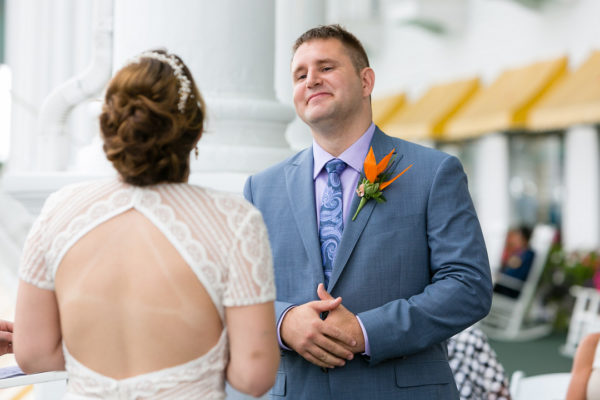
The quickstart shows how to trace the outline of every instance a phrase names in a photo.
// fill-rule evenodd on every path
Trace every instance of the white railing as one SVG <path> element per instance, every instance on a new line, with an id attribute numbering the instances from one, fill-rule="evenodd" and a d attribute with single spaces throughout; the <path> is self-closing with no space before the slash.
<path id="1" fill-rule="evenodd" d="M 64 396 L 66 389 L 67 371 L 55 371 L 32 374 L 19 374 L 18 367 L 7 367 L 5 368 L 0 368 L 0 376 L 10 376 L 5 378 L 0 378 L 0 389 L 4 389 L 22 387 L 23 389 L 14 398 L 21 398 L 31 390 L 29 385 L 33 385 L 33 398 L 37 400 L 59 400 Z"/>

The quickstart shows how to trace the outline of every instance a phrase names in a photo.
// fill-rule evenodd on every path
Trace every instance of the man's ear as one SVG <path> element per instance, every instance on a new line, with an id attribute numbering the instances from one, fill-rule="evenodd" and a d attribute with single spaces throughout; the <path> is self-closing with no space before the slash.
<path id="1" fill-rule="evenodd" d="M 375 75 L 373 69 L 369 67 L 366 67 L 361 70 L 360 75 L 362 84 L 363 92 L 363 97 L 369 97 L 373 91 L 375 80 Z"/>

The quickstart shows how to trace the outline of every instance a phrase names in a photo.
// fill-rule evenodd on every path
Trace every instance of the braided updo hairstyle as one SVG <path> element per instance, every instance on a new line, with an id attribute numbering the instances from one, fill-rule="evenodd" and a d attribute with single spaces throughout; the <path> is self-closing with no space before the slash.
<path id="1" fill-rule="evenodd" d="M 143 186 L 166 182 L 185 182 L 189 174 L 189 155 L 202 134 L 205 112 L 205 105 L 190 72 L 181 59 L 162 50 L 153 50 L 155 58 L 142 55 L 136 60 L 122 68 L 111 80 L 107 89 L 100 119 L 100 126 L 104 143 L 103 148 L 107 157 L 119 173 L 125 182 L 138 186 Z M 172 65 L 180 68 L 179 77 Z M 171 58 L 169 62 L 164 61 L 165 57 Z"/>

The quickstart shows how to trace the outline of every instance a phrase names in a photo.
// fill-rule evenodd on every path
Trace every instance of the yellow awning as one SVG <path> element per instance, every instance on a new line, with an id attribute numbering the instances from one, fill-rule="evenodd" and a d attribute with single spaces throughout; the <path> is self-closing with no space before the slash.
<path id="1" fill-rule="evenodd" d="M 561 129 L 574 124 L 588 123 L 600 123 L 600 51 L 594 51 L 581 67 L 569 75 L 549 91 L 531 111 L 528 117 L 527 126 L 531 129 L 540 130 Z"/>
<path id="2" fill-rule="evenodd" d="M 387 121 L 382 130 L 390 135 L 410 140 L 419 140 L 438 139 L 442 133 L 446 122 L 476 93 L 480 86 L 478 77 L 473 79 L 465 80 L 432 86 L 418 101 L 409 104 Z"/>
<path id="3" fill-rule="evenodd" d="M 567 57 L 562 57 L 555 60 L 540 62 L 520 68 L 508 70 L 501 74 L 493 84 L 477 93 L 447 124 L 443 137 L 450 140 L 470 138 L 487 132 L 512 130 L 525 127 L 526 118 L 531 108 L 560 78 L 565 76 L 567 71 Z"/>
<path id="4" fill-rule="evenodd" d="M 380 127 L 382 127 L 392 115 L 396 114 L 399 110 L 403 108 L 406 102 L 406 98 L 404 94 L 398 94 L 372 100 L 373 122 Z"/>

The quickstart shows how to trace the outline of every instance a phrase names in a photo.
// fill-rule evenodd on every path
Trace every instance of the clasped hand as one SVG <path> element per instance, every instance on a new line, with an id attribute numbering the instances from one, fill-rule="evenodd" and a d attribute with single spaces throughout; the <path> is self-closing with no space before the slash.
<path id="1" fill-rule="evenodd" d="M 13 352 L 12 345 L 13 323 L 9 321 L 0 320 L 0 355 Z"/>
<path id="2" fill-rule="evenodd" d="M 341 297 L 333 298 L 325 289 L 323 284 L 319 284 L 317 291 L 320 300 L 311 302 L 292 308 L 285 316 L 281 326 L 281 336 L 286 345 L 293 349 L 308 361 L 320 367 L 331 368 L 343 366 L 347 360 L 353 359 L 355 353 L 364 352 L 364 337 L 356 316 L 343 306 Z M 319 317 L 324 312 L 329 313 L 324 321 Z"/>

